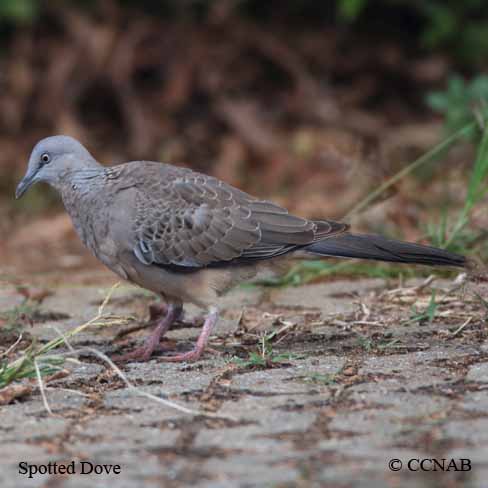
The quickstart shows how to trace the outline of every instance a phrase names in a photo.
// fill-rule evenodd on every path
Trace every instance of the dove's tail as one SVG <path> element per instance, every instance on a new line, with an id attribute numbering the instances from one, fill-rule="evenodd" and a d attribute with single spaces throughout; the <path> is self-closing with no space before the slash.
<path id="1" fill-rule="evenodd" d="M 304 249 L 308 252 L 320 255 L 350 258 L 354 258 L 392 262 L 418 264 L 437 266 L 452 266 L 463 267 L 467 264 L 464 256 L 433 247 L 390 239 L 377 235 L 344 233 L 333 237 L 327 238 L 309 245 Z"/>

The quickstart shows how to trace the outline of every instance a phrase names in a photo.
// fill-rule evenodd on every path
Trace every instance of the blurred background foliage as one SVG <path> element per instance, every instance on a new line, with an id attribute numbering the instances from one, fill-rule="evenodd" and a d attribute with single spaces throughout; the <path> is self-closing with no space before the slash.
<path id="1" fill-rule="evenodd" d="M 343 218 L 351 208 L 422 155 L 428 155 L 363 208 L 347 217 L 358 228 L 436 244 L 484 256 L 484 193 L 479 189 L 484 172 L 482 144 L 488 81 L 488 6 L 486 0 L 266 0 L 109 0 L 102 2 L 87 0 L 0 0 L 0 236 L 0 252 L 8 262 L 18 246 L 41 241 L 42 252 L 32 250 L 32 261 L 64 251 L 59 242 L 72 235 L 67 217 L 61 217 L 59 199 L 44 187 L 36 187 L 23 201 L 13 202 L 13 188 L 23 172 L 31 147 L 42 137 L 62 132 L 78 138 L 105 163 L 144 158 L 168 161 L 212 173 L 248 191 L 276 200 L 303 216 Z M 433 147 L 474 121 L 478 129 L 467 131 L 449 148 L 429 153 Z"/>

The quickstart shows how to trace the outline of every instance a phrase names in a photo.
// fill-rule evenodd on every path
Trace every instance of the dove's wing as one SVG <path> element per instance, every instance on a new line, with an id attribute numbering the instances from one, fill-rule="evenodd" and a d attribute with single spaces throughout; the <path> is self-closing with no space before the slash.
<path id="1" fill-rule="evenodd" d="M 270 202 L 257 199 L 217 179 L 185 169 L 160 165 L 151 167 L 153 175 L 150 184 L 137 185 L 134 253 L 140 261 L 146 264 L 173 265 L 187 267 L 203 267 L 217 264 L 271 258 L 308 245 L 319 240 L 346 231 L 347 225 L 331 221 L 311 221 L 291 215 L 283 208 Z"/>

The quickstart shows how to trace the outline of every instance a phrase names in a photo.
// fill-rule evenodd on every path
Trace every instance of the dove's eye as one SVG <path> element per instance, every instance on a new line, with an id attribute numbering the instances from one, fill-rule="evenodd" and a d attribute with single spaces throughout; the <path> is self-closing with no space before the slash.
<path id="1" fill-rule="evenodd" d="M 51 160 L 51 158 L 49 154 L 47 153 L 43 153 L 40 158 L 43 165 L 49 163 Z"/>

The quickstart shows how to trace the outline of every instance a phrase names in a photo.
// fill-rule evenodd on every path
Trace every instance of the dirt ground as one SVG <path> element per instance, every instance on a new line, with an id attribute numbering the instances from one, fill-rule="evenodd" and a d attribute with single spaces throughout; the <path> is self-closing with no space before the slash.
<path id="1" fill-rule="evenodd" d="M 127 387 L 111 366 L 88 351 L 63 364 L 64 372 L 46 380 L 45 396 L 53 415 L 48 414 L 35 379 L 31 380 L 32 392 L 0 408 L 0 486 L 5 487 L 103 487 L 166 486 L 231 487 L 360 486 L 383 487 L 486 486 L 488 443 L 488 332 L 486 328 L 486 305 L 477 295 L 486 296 L 486 285 L 465 283 L 462 274 L 449 280 L 432 278 L 403 282 L 378 279 L 338 280 L 287 288 L 244 287 L 236 290 L 223 299 L 223 317 L 203 360 L 193 364 L 170 364 L 157 357 L 146 363 L 133 363 L 122 366 L 122 374 L 138 391 Z M 92 318 L 114 281 L 114 276 L 97 267 L 76 274 L 48 272 L 28 276 L 29 292 L 6 279 L 0 293 L 0 312 L 6 312 L 28 300 L 42 302 L 30 316 L 21 316 L 15 328 L 2 327 L 1 347 L 4 352 L 22 331 L 23 339 L 16 349 L 23 350 L 35 337 L 40 344 Z M 147 308 L 153 298 L 138 289 L 121 284 L 106 307 L 106 312 L 127 318 L 125 325 L 89 328 L 69 340 L 75 350 L 94 348 L 109 356 L 131 349 L 147 334 Z M 74 461 L 78 474 L 36 474 L 30 479 L 19 471 L 21 461 L 37 466 L 53 462 L 69 464 Z M 168 334 L 167 347 L 188 349 L 200 330 L 183 323 Z M 120 466 L 120 474 L 80 474 L 80 462 Z M 148 393 L 205 413 L 197 416 L 180 412 L 142 395 Z M 431 460 L 453 459 L 458 470 L 434 471 Z M 468 459 L 470 470 L 461 471 L 463 459 Z M 189 306 L 187 318 L 199 312 Z"/>

